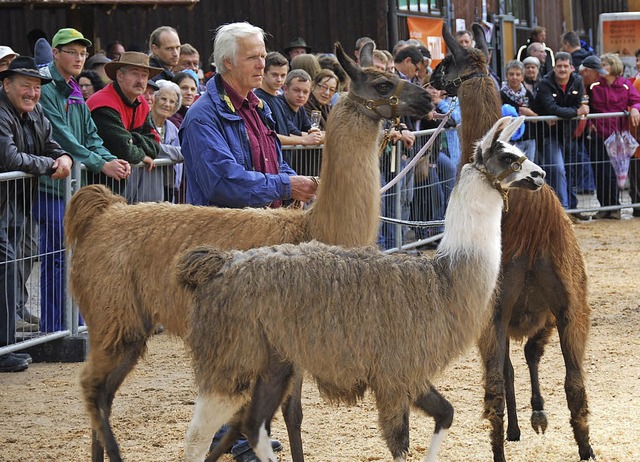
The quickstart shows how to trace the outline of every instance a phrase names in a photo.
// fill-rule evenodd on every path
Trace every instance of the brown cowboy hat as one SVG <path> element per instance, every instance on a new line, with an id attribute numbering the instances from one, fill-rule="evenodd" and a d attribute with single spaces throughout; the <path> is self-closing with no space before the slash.
<path id="1" fill-rule="evenodd" d="M 105 64 L 105 74 L 112 80 L 116 81 L 116 71 L 123 66 L 132 66 L 144 68 L 149 70 L 149 79 L 157 75 L 163 71 L 163 69 L 149 66 L 149 58 L 145 53 L 128 51 L 122 54 L 120 60 L 116 62 L 116 61 L 109 62 Z"/>

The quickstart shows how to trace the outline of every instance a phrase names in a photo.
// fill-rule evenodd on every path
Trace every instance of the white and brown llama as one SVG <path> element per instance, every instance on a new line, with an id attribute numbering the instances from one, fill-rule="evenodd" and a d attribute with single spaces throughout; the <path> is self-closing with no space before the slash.
<path id="1" fill-rule="evenodd" d="M 535 195 L 523 190 L 514 190 L 509 197 L 509 209 L 502 219 L 502 274 L 493 308 L 492 320 L 481 336 L 479 347 L 484 365 L 485 383 L 484 413 L 491 424 L 491 440 L 494 462 L 505 462 L 504 445 L 504 418 L 505 398 L 508 415 L 507 440 L 518 441 L 521 435 L 517 420 L 513 369 L 509 354 L 509 339 L 528 339 L 524 349 L 532 386 L 532 409 L 531 424 L 536 433 L 547 430 L 547 420 L 539 387 L 538 366 L 553 329 L 557 327 L 566 370 L 565 389 L 572 427 L 581 460 L 596 458 L 589 442 L 588 405 L 584 382 L 583 364 L 590 323 L 590 308 L 587 298 L 587 279 L 584 261 L 571 222 L 552 189 L 546 185 Z M 436 88 L 445 89 L 452 96 L 458 95 L 462 116 L 462 165 L 473 155 L 472 143 L 481 136 L 484 130 L 500 118 L 500 97 L 487 70 L 487 48 L 482 28 L 475 23 L 472 27 L 474 38 L 479 49 L 463 48 L 457 42 L 444 22 L 443 37 L 451 53 L 434 71 L 432 83 Z"/>
<path id="2" fill-rule="evenodd" d="M 313 376 L 322 394 L 331 401 L 355 403 L 368 388 L 376 400 L 381 431 L 395 462 L 405 461 L 408 450 L 408 415 L 412 404 L 432 416 L 434 410 L 432 381 L 449 363 L 472 344 L 487 321 L 501 263 L 500 225 L 505 189 L 518 188 L 537 190 L 544 184 L 544 172 L 507 141 L 524 119 L 501 118 L 479 143 L 473 163 L 464 167 L 453 191 L 445 218 L 445 233 L 435 258 L 384 254 L 372 248 L 349 249 L 312 242 L 297 246 L 283 245 L 240 251 L 221 250 L 209 245 L 188 251 L 178 264 L 178 278 L 195 293 L 189 332 L 185 339 L 193 357 L 199 394 L 186 440 L 185 453 L 187 462 L 202 462 L 214 431 L 249 402 L 242 427 L 260 462 L 276 462 L 265 428 L 286 392 L 292 371 L 300 368 Z M 435 462 L 440 444 L 451 421 L 437 429 L 426 461 Z"/>
<path id="3" fill-rule="evenodd" d="M 103 461 L 105 451 L 112 462 L 121 461 L 121 454 L 110 424 L 110 416 L 115 393 L 146 350 L 146 344 L 156 325 L 161 324 L 172 334 L 184 337 L 189 316 L 189 293 L 177 284 L 171 268 L 176 255 L 194 246 L 208 244 L 228 249 L 245 249 L 282 243 L 298 243 L 313 240 L 348 246 L 374 245 L 377 236 L 381 201 L 378 150 L 382 119 L 406 115 L 424 118 L 433 107 L 428 92 L 414 85 L 406 85 L 397 76 L 359 67 L 336 44 L 336 57 L 351 79 L 351 91 L 332 108 L 327 127 L 318 199 L 310 210 L 276 209 L 229 209 L 153 203 L 130 205 L 103 186 L 93 185 L 81 189 L 72 197 L 65 219 L 67 247 L 72 250 L 70 286 L 90 333 L 88 357 L 81 374 L 80 384 L 92 426 L 92 461 Z M 302 419 L 299 395 L 285 415 L 294 461 L 303 461 L 300 425 Z"/>

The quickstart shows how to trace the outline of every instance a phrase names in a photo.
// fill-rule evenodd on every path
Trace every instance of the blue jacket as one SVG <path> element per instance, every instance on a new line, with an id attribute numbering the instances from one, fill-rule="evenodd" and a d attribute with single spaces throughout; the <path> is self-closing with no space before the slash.
<path id="1" fill-rule="evenodd" d="M 238 208 L 247 206 L 254 207 L 268 206 L 272 201 L 291 199 L 291 190 L 289 176 L 296 173 L 283 161 L 280 143 L 276 141 L 280 170 L 279 174 L 265 174 L 254 171 L 248 136 L 243 119 L 237 114 L 224 90 L 221 76 L 217 74 L 207 82 L 207 90 L 189 109 L 179 131 L 180 140 L 186 174 L 187 190 L 187 202 L 196 205 L 207 205 Z M 268 105 L 262 103 L 261 118 L 272 127 L 275 125 Z"/>

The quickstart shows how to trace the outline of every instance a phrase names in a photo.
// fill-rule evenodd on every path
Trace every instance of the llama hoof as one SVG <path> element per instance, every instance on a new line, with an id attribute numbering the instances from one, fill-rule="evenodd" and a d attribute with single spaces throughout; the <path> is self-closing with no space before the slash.
<path id="1" fill-rule="evenodd" d="M 581 461 L 582 460 L 596 460 L 596 457 L 591 446 L 590 445 L 584 451 L 579 449 Z"/>
<path id="2" fill-rule="evenodd" d="M 520 441 L 521 433 L 519 428 L 515 428 L 517 429 L 507 429 L 507 441 Z"/>
<path id="3" fill-rule="evenodd" d="M 531 424 L 533 428 L 538 435 L 540 433 L 544 434 L 547 428 L 548 424 L 546 413 L 543 411 L 533 411 L 531 418 Z"/>

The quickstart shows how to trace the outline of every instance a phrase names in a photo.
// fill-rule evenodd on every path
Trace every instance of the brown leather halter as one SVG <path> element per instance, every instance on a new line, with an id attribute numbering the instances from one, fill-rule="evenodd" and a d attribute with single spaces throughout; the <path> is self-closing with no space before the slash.
<path id="1" fill-rule="evenodd" d="M 400 79 L 394 93 L 389 98 L 370 99 L 366 99 L 354 94 L 352 91 L 348 92 L 348 97 L 363 105 L 368 109 L 374 112 L 382 118 L 389 119 L 398 119 L 397 111 L 397 107 L 399 103 L 399 95 L 406 82 L 404 79 Z M 387 117 L 380 113 L 377 109 L 380 106 L 385 106 L 387 105 L 391 107 L 391 116 Z"/>
<path id="2" fill-rule="evenodd" d="M 508 213 L 508 190 L 503 189 L 500 182 L 511 174 L 522 170 L 522 164 L 528 159 L 526 155 L 522 155 L 501 172 L 495 176 L 490 173 L 485 169 L 481 169 L 474 165 L 477 170 L 484 174 L 486 178 L 490 181 L 493 187 L 502 195 L 504 207 L 504 213 Z"/>

